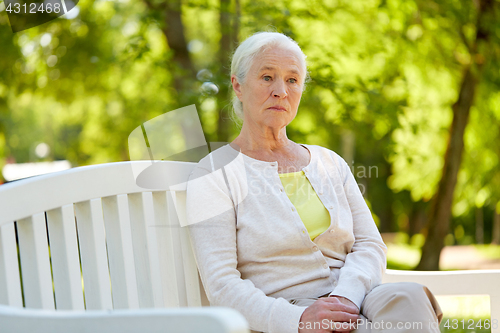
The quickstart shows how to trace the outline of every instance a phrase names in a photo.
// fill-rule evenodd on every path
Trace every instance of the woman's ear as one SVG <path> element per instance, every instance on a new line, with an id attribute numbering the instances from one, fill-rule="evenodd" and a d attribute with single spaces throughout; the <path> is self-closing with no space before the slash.
<path id="1" fill-rule="evenodd" d="M 233 89 L 236 95 L 241 102 L 242 100 L 241 84 L 238 81 L 235 75 L 232 75 L 231 77 L 231 81 Z"/>

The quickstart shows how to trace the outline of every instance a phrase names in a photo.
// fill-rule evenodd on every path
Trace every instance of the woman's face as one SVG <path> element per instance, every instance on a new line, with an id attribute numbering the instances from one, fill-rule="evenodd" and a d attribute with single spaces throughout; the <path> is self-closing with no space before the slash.
<path id="1" fill-rule="evenodd" d="M 296 116 L 302 93 L 305 73 L 298 58 L 293 51 L 277 48 L 272 48 L 262 52 L 256 56 L 243 84 L 238 83 L 235 76 L 232 77 L 233 88 L 237 96 L 243 104 L 244 122 L 254 125 L 269 127 L 280 129 L 284 126 L 288 125 Z"/>

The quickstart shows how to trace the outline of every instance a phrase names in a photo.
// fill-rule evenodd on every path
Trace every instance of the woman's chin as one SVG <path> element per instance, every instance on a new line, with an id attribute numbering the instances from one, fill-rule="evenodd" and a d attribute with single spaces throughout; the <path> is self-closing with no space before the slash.
<path id="1" fill-rule="evenodd" d="M 291 120 L 285 119 L 282 117 L 267 117 L 264 122 L 263 125 L 267 127 L 275 128 L 280 129 L 283 127 L 288 125 L 289 124 Z"/>

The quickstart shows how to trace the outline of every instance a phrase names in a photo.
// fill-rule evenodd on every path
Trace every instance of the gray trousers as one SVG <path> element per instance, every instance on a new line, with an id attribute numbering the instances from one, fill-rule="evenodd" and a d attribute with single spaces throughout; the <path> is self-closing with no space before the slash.
<path id="1" fill-rule="evenodd" d="M 443 314 L 438 303 L 432 293 L 424 286 L 416 283 L 404 282 L 398 283 L 388 283 L 379 285 L 370 291 L 366 296 L 361 306 L 360 313 L 360 318 L 357 329 L 351 332 L 360 333 L 374 333 L 383 332 L 412 333 L 416 332 L 439 333 L 439 327 Z M 301 306 L 309 306 L 313 304 L 319 298 L 312 298 L 292 299 L 289 303 Z M 319 297 L 328 297 L 328 294 Z M 258 333 L 253 330 L 252 333 Z"/>

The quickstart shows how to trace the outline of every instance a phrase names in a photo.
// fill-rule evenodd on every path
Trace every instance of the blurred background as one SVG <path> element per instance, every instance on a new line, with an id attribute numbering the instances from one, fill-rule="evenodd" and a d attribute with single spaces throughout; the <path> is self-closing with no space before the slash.
<path id="1" fill-rule="evenodd" d="M 76 7 L 64 16 L 40 26 L 16 33 L 11 31 L 4 3 L 0 1 L 0 166 L 3 182 L 26 176 L 25 170 L 36 167 L 44 172 L 92 164 L 129 160 L 127 139 L 131 131 L 155 116 L 195 103 L 207 142 L 230 142 L 239 132 L 239 126 L 231 117 L 229 68 L 231 55 L 238 43 L 257 31 L 279 31 L 295 39 L 306 53 L 311 79 L 303 96 L 297 117 L 287 128 L 288 137 L 296 142 L 319 145 L 335 150 L 349 163 L 389 247 L 389 268 L 427 270 L 500 268 L 500 150 L 500 0 L 251 0 L 156 0 L 80 1 Z"/>

